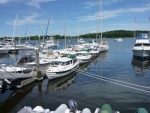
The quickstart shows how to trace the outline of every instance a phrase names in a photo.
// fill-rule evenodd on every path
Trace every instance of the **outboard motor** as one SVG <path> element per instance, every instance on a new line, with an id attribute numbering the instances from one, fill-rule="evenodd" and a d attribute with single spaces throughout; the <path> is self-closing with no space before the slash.
<path id="1" fill-rule="evenodd" d="M 73 101 L 74 100 L 69 100 L 68 103 L 69 108 L 71 112 L 76 113 L 76 112 L 78 108 L 77 106 L 77 102 Z"/>

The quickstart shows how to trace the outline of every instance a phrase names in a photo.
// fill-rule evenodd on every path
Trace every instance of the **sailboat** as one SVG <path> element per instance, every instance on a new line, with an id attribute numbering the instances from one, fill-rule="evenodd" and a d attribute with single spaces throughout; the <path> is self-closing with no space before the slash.
<path id="1" fill-rule="evenodd" d="M 99 46 L 100 52 L 104 52 L 109 50 L 109 47 L 108 42 L 102 39 L 102 1 L 100 0 L 100 4 L 101 12 L 100 10 L 101 23 L 101 30 L 100 41 Z"/>

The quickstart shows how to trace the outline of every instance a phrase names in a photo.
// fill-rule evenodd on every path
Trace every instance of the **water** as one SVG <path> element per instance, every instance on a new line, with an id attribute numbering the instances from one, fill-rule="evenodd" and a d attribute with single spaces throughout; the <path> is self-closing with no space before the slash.
<path id="1" fill-rule="evenodd" d="M 140 107 L 145 107 L 150 113 L 150 89 L 146 89 L 143 87 L 132 86 L 128 84 L 124 84 L 121 82 L 113 81 L 109 79 L 103 78 L 101 77 L 105 77 L 130 83 L 143 86 L 150 87 L 150 60 L 142 61 L 132 58 L 132 51 L 131 49 L 133 45 L 134 41 L 132 38 L 123 39 L 123 42 L 115 42 L 114 39 L 108 39 L 109 44 L 111 49 L 107 52 L 99 54 L 101 55 L 96 59 L 95 59 L 88 64 L 84 65 L 79 68 L 83 73 L 75 72 L 66 77 L 50 81 L 50 80 L 46 79 L 41 83 L 34 83 L 26 87 L 19 90 L 6 89 L 0 93 L 0 113 L 15 113 L 25 106 L 30 106 L 33 108 L 38 105 L 40 105 L 51 110 L 55 110 L 59 105 L 63 103 L 68 104 L 66 103 L 71 99 L 76 101 L 80 110 L 84 108 L 90 108 L 93 113 L 98 106 L 99 108 L 106 103 L 110 104 L 113 109 L 121 112 L 122 113 L 133 113 Z M 20 51 L 17 55 L 12 54 L 1 56 L 0 61 L 2 63 L 13 63 L 23 55 L 26 54 L 24 51 Z M 64 45 L 64 41 L 60 40 L 61 45 Z M 76 42 L 72 40 L 69 42 Z M 91 39 L 87 39 L 88 41 Z"/>

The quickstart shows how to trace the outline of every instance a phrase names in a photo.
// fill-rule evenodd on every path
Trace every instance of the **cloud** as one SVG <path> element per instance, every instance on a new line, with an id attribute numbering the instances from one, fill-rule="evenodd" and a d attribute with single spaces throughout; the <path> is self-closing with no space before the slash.
<path id="1" fill-rule="evenodd" d="M 4 4 L 10 1 L 11 0 L 0 0 L 0 4 Z"/>
<path id="2" fill-rule="evenodd" d="M 122 15 L 122 14 L 131 13 L 141 13 L 146 11 L 150 11 L 150 6 L 149 8 L 150 4 L 146 4 L 145 6 L 141 7 L 136 7 L 125 9 L 122 8 L 113 10 L 108 10 L 102 11 L 102 18 L 105 19 L 111 18 Z M 77 18 L 81 21 L 91 21 L 96 20 L 101 18 L 100 13 L 101 12 L 97 12 L 91 15 L 79 17 Z"/>
<path id="3" fill-rule="evenodd" d="M 100 2 L 84 2 L 83 4 L 85 9 L 86 8 L 91 8 L 97 6 L 101 5 L 100 4 Z M 109 0 L 105 1 L 102 1 L 102 4 L 105 5 L 109 5 L 113 3 L 121 2 L 123 0 Z"/>
<path id="4" fill-rule="evenodd" d="M 98 2 L 84 2 L 86 3 L 82 3 L 86 6 L 83 8 L 90 8 L 98 5 Z"/>
<path id="5" fill-rule="evenodd" d="M 36 13 L 32 13 L 34 14 L 27 16 L 22 17 L 24 18 L 19 18 L 17 21 L 17 25 L 20 26 L 24 26 L 28 24 L 26 23 L 33 24 L 39 24 L 39 20 L 37 19 L 40 15 Z M 11 25 L 13 26 L 15 22 L 14 23 L 15 20 L 16 19 L 12 20 L 8 22 L 6 22 L 6 24 Z"/>
<path id="6" fill-rule="evenodd" d="M 34 6 L 36 8 L 40 8 L 40 3 L 44 3 L 53 1 L 57 1 L 55 0 L 29 0 L 27 4 L 27 5 L 32 6 Z"/>

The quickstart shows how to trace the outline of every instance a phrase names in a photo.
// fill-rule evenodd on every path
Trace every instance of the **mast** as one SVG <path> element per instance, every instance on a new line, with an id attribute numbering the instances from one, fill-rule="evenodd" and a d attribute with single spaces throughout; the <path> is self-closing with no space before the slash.
<path id="1" fill-rule="evenodd" d="M 79 43 L 79 19 L 78 21 L 78 45 Z"/>
<path id="2" fill-rule="evenodd" d="M 14 38 L 16 25 L 16 22 L 18 18 L 18 14 L 16 14 L 16 17 L 14 27 L 13 34 L 13 38 Z"/>
<path id="3" fill-rule="evenodd" d="M 49 18 L 46 31 L 43 42 L 43 49 L 44 47 L 45 43 L 44 45 L 45 41 L 46 36 L 47 38 L 47 33 L 50 21 L 51 18 L 50 18 Z M 51 17 L 51 15 L 49 16 Z"/>
<path id="4" fill-rule="evenodd" d="M 134 38 L 136 38 L 136 27 L 134 27 Z M 135 26 L 136 24 L 136 17 L 135 19 Z"/>
<path id="5" fill-rule="evenodd" d="M 25 35 L 25 36 L 27 42 L 27 38 L 28 26 L 28 21 L 27 23 Z"/>
<path id="6" fill-rule="evenodd" d="M 43 40 L 43 44 L 44 42 L 44 38 L 43 27 L 43 12 L 42 14 L 42 30 Z"/>
<path id="7" fill-rule="evenodd" d="M 102 42 L 102 0 L 100 0 L 100 22 L 101 26 L 100 24 L 101 33 L 100 38 L 100 42 Z"/>
<path id="8" fill-rule="evenodd" d="M 14 24 L 13 37 L 15 45 L 15 49 L 16 47 L 15 38 L 14 34 L 15 35 L 16 24 L 18 19 L 18 14 L 16 14 L 15 24 Z"/>
<path id="9" fill-rule="evenodd" d="M 65 49 L 66 47 L 66 37 L 65 32 L 65 28 L 66 22 L 65 24 L 66 17 L 65 16 L 66 16 L 64 12 L 64 30 L 65 43 Z"/>
<path id="10" fill-rule="evenodd" d="M 51 30 L 50 28 L 51 34 L 52 39 L 53 38 L 52 31 L 52 15 L 51 17 Z"/>

